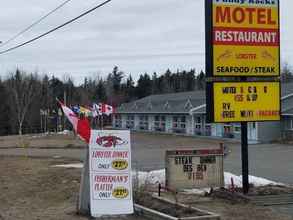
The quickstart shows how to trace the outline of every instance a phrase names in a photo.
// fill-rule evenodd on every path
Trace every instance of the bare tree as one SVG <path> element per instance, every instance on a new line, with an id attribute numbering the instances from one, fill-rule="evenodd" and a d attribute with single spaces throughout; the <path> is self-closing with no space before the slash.
<path id="1" fill-rule="evenodd" d="M 15 73 L 16 74 L 11 74 L 6 83 L 7 90 L 9 93 L 9 98 L 11 109 L 16 117 L 17 119 L 18 127 L 18 131 L 19 135 L 22 135 L 23 128 L 23 124 L 26 116 L 30 109 L 32 103 L 34 99 L 38 94 L 40 85 L 39 84 L 37 74 L 30 74 L 28 75 L 24 72 L 17 69 Z"/>
<path id="2" fill-rule="evenodd" d="M 281 77 L 281 81 L 284 82 L 289 82 L 293 80 L 293 71 L 291 66 L 286 62 L 284 62 L 282 66 Z"/>

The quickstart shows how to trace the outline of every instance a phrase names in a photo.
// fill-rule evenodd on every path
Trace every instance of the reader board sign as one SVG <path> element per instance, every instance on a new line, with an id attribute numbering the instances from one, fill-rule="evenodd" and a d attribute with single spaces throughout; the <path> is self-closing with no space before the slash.
<path id="1" fill-rule="evenodd" d="M 110 215 L 129 214 L 133 213 L 132 185 L 131 168 L 131 155 L 130 132 L 128 131 L 104 130 L 91 130 L 91 137 L 89 147 L 89 159 L 90 181 L 91 212 L 92 216 L 97 217 L 101 215 Z"/>
<path id="2" fill-rule="evenodd" d="M 206 28 L 207 32 L 206 39 L 206 64 L 208 77 L 219 76 L 255 76 L 259 77 L 270 76 L 280 76 L 280 45 L 279 22 L 279 0 L 206 0 Z"/>
<path id="3" fill-rule="evenodd" d="M 240 122 L 247 121 L 245 122 L 260 121 L 280 121 L 280 82 L 215 82 L 213 83 L 208 83 L 208 91 L 212 92 L 207 96 L 210 98 L 207 111 L 208 115 L 208 121 L 215 122 Z"/>
<path id="4" fill-rule="evenodd" d="M 171 189 L 175 190 L 176 189 L 201 188 L 212 187 L 220 187 L 224 186 L 223 156 L 223 148 L 219 149 L 200 149 L 194 150 L 190 149 L 184 150 L 171 150 L 166 152 L 166 186 Z"/>

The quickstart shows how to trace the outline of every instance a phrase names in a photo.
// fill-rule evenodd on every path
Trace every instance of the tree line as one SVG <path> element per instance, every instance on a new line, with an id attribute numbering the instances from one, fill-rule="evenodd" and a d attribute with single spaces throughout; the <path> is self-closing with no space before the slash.
<path id="1" fill-rule="evenodd" d="M 131 75 L 120 70 L 117 66 L 106 77 L 85 77 L 83 81 L 80 85 L 75 85 L 73 79 L 69 76 L 65 76 L 61 79 L 55 76 L 41 75 L 38 73 L 30 73 L 20 69 L 17 69 L 4 78 L 0 79 L 0 97 L 1 101 L 0 110 L 0 135 L 18 134 L 40 132 L 42 119 L 40 113 L 47 112 L 46 123 L 54 125 L 57 119 L 59 106 L 57 105 L 56 98 L 63 100 L 70 106 L 76 105 L 91 106 L 93 102 L 104 102 L 114 106 L 119 106 L 121 103 L 133 101 L 153 94 L 158 94 L 189 91 L 205 89 L 205 75 L 203 71 L 196 73 L 195 69 L 172 72 L 169 68 L 162 75 L 155 72 L 151 74 L 145 73 L 140 75 L 136 83 Z"/>
<path id="2" fill-rule="evenodd" d="M 80 85 L 75 85 L 71 76 L 63 76 L 62 80 L 55 76 L 41 75 L 37 73 L 29 73 L 19 69 L 12 72 L 4 78 L 0 79 L 0 98 L 1 102 L 0 109 L 0 135 L 18 134 L 40 132 L 41 130 L 41 123 L 48 123 L 54 130 L 57 118 L 59 107 L 55 99 L 64 100 L 69 107 L 75 105 L 90 106 L 94 103 L 103 102 L 118 107 L 121 103 L 133 101 L 154 94 L 159 94 L 200 90 L 204 90 L 206 77 L 203 71 L 197 72 L 193 69 L 187 71 L 185 70 L 172 72 L 170 69 L 161 74 L 155 72 L 151 74 L 145 73 L 140 75 L 137 81 L 134 81 L 132 76 L 122 71 L 117 66 L 105 77 L 85 77 L 83 81 Z M 291 67 L 286 63 L 282 66 L 281 82 L 293 82 L 293 72 Z M 43 122 L 40 113 L 46 111 L 46 122 Z"/>

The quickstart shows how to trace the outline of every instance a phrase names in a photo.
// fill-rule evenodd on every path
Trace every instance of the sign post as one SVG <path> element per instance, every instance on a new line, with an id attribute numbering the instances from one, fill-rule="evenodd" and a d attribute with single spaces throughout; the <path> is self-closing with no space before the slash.
<path id="1" fill-rule="evenodd" d="M 207 121 L 210 123 L 241 123 L 241 141 L 243 188 L 243 193 L 247 194 L 249 189 L 248 162 L 248 151 L 247 122 L 280 121 L 280 84 L 279 80 L 280 72 L 280 46 L 279 15 L 279 0 L 267 0 L 263 1 L 245 0 L 240 1 L 236 0 L 205 0 L 206 20 L 206 64 L 207 84 L 206 88 L 207 112 Z"/>
<path id="2" fill-rule="evenodd" d="M 242 174 L 243 192 L 245 194 L 247 194 L 249 190 L 249 170 L 248 151 L 248 146 L 247 127 L 247 122 L 241 122 L 241 147 L 242 165 Z"/>

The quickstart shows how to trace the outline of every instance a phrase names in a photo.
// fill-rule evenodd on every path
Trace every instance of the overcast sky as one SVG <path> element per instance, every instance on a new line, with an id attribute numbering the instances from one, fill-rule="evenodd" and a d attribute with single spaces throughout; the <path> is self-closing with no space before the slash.
<path id="1" fill-rule="evenodd" d="M 86 76 L 104 76 L 112 70 L 115 65 L 125 72 L 133 75 L 136 80 L 140 73 L 146 72 L 150 73 L 155 72 L 162 73 L 168 68 L 173 70 L 194 68 L 198 71 L 204 68 L 205 63 L 204 50 L 204 0 L 114 0 L 110 3 L 78 21 L 31 44 L 0 56 L 0 73 L 2 77 L 17 67 L 29 71 L 37 71 L 41 73 L 53 74 L 61 78 L 64 74 L 71 75 L 76 83 L 80 83 L 82 78 Z M 63 2 L 65 0 L 47 0 L 43 1 L 37 0 L 10 0 L 1 2 L 0 25 L 0 41 L 5 41 Z M 71 2 L 25 34 L 14 41 L 0 48 L 2 50 L 32 38 L 78 15 L 88 9 L 102 2 L 101 0 L 72 0 Z M 293 0 L 281 0 L 281 44 L 282 60 L 293 64 L 293 13 Z"/>

